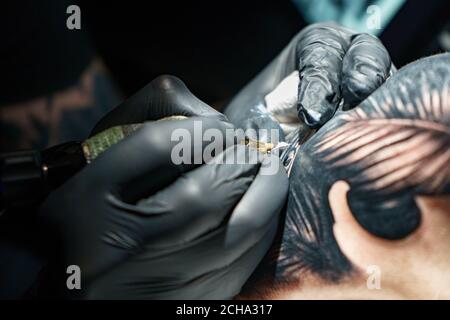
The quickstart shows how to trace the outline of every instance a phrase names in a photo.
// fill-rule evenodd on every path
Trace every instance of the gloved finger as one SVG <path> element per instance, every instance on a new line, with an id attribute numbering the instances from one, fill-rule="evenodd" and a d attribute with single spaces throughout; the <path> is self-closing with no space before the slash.
<path id="1" fill-rule="evenodd" d="M 342 97 L 344 101 L 343 109 L 347 110 L 356 106 L 366 98 L 380 86 L 389 77 L 391 66 L 391 59 L 386 49 L 378 38 L 368 34 L 358 34 L 353 37 L 351 43 L 350 47 L 343 60 L 342 75 Z"/>
<path id="2" fill-rule="evenodd" d="M 240 293 L 243 286 L 250 277 L 269 250 L 276 234 L 277 228 L 278 217 L 273 217 L 273 224 L 267 227 L 265 233 L 261 233 L 261 241 L 257 241 L 232 263 L 228 266 L 213 270 L 209 272 L 202 277 L 198 277 L 191 285 L 185 287 L 183 292 L 186 299 L 190 294 L 197 299 L 231 299 Z M 219 287 L 222 289 L 206 293 L 204 288 L 214 288 Z"/>
<path id="3" fill-rule="evenodd" d="M 260 165 L 258 152 L 244 145 L 234 145 L 224 151 L 210 162 L 182 175 L 172 184 L 152 196 L 139 201 L 134 208 L 128 207 L 127 211 L 132 210 L 135 214 L 129 218 L 136 220 L 136 224 L 142 232 L 143 242 L 148 243 L 153 247 L 166 246 L 174 246 L 187 243 L 218 227 L 230 213 L 240 199 L 249 187 L 258 171 Z"/>
<path id="4" fill-rule="evenodd" d="M 205 235 L 197 240 L 198 245 L 191 250 L 185 249 L 183 254 L 189 256 L 192 262 L 188 271 L 190 277 L 199 277 L 204 274 L 229 266 L 240 258 L 258 243 L 264 243 L 268 249 L 274 238 L 265 236 L 269 229 L 276 229 L 279 218 L 279 214 L 285 203 L 289 184 L 287 176 L 278 157 L 269 155 L 263 159 L 258 174 L 231 214 L 229 220 L 221 227 Z M 259 262 L 266 252 L 262 253 L 254 258 Z M 164 262 L 160 261 L 162 267 Z"/>
<path id="5" fill-rule="evenodd" d="M 215 229 L 192 241 L 177 246 L 168 245 L 156 250 L 151 240 L 141 249 L 144 253 L 126 261 L 113 269 L 89 288 L 89 298 L 116 297 L 173 299 L 178 298 L 207 298 L 211 299 L 228 298 L 238 293 L 244 283 L 268 251 L 276 233 L 279 213 L 284 204 L 288 186 L 287 176 L 281 167 L 272 175 L 266 175 L 258 174 L 254 181 L 233 211 L 229 220 L 221 227 Z M 211 291 L 208 296 L 204 289 L 210 287 L 215 282 L 222 287 L 220 291 Z M 270 156 L 266 165 L 279 160 L 276 156 Z M 185 261 L 185 265 L 181 266 L 176 261 Z M 154 285 L 156 281 L 160 282 L 158 288 Z M 221 202 L 215 205 L 221 206 Z"/>
<path id="6" fill-rule="evenodd" d="M 136 257 L 125 261 L 120 265 L 105 274 L 93 283 L 86 286 L 82 289 L 83 298 L 88 299 L 229 299 L 236 296 L 268 250 L 271 243 L 264 241 L 260 241 L 241 255 L 236 261 L 217 269 L 213 269 L 199 277 L 186 278 L 186 274 L 190 271 L 190 263 L 194 259 L 188 255 L 195 250 L 198 254 L 202 254 L 201 248 L 194 246 L 175 253 L 178 261 L 185 261 L 185 265 L 180 268 L 180 263 L 169 261 L 174 258 L 167 254 L 157 259 L 149 259 L 146 253 L 141 254 Z M 264 237 L 274 239 L 276 229 L 270 228 Z M 203 256 L 214 250 L 220 254 L 220 248 L 212 245 Z M 214 262 L 211 258 L 207 263 Z"/>
<path id="7" fill-rule="evenodd" d="M 203 133 L 214 132 L 218 143 L 225 147 L 228 139 L 226 139 L 227 131 L 231 125 L 214 119 L 194 117 L 184 120 L 152 122 L 148 123 L 131 135 L 100 154 L 97 159 L 83 170 L 97 179 L 92 178 L 92 183 L 100 183 L 111 188 L 127 202 L 132 202 L 154 193 L 172 181 L 183 172 L 203 163 L 203 150 L 210 142 L 203 138 Z"/>
<path id="8" fill-rule="evenodd" d="M 91 134 L 91 136 L 113 126 L 124 124 L 141 123 L 146 121 L 157 120 L 166 117 L 175 115 L 209 117 L 222 121 L 227 121 L 225 116 L 197 98 L 186 86 L 179 78 L 169 75 L 164 75 L 156 78 L 147 85 L 110 112 L 98 122 Z"/>
<path id="9" fill-rule="evenodd" d="M 233 211 L 227 226 L 226 246 L 233 247 L 239 243 L 243 244 L 246 242 L 251 246 L 255 241 L 259 241 L 261 234 L 279 213 L 285 203 L 289 184 L 289 180 L 286 172 L 279 158 L 272 154 L 267 154 L 262 163 L 259 173 L 247 191 Z"/>
<path id="10" fill-rule="evenodd" d="M 245 134 L 248 138 L 264 142 L 269 142 L 277 144 L 278 142 L 283 141 L 285 137 L 280 125 L 272 115 L 267 112 L 258 114 L 246 119 L 243 123 L 243 129 L 245 130 Z"/>
<path id="11" fill-rule="evenodd" d="M 297 109 L 299 118 L 305 122 L 309 127 L 317 127 L 322 125 L 330 119 L 334 115 L 341 97 L 341 78 L 342 62 L 350 43 L 350 35 L 334 25 L 321 24 L 315 25 L 305 30 L 297 45 L 297 51 L 298 69 L 300 73 L 300 82 L 298 92 L 298 102 Z"/>
<path id="12" fill-rule="evenodd" d="M 262 164 L 266 169 L 261 168 L 249 187 L 249 179 L 245 179 L 245 174 L 253 175 L 254 165 L 245 165 L 231 164 L 230 167 L 237 166 L 236 172 L 243 172 L 242 178 L 236 183 L 230 180 L 222 190 L 228 189 L 233 192 L 232 196 L 220 194 L 219 189 L 215 194 L 213 201 L 203 202 L 196 200 L 190 205 L 195 205 L 199 209 L 205 209 L 209 213 L 197 212 L 186 213 L 190 208 L 185 208 L 169 212 L 164 209 L 156 215 L 150 211 L 143 211 L 144 203 L 139 203 L 136 213 L 146 214 L 156 221 L 160 218 L 164 223 L 148 224 L 145 228 L 149 228 L 145 242 L 146 259 L 152 260 L 156 268 L 164 268 L 164 272 L 168 274 L 178 273 L 181 277 L 183 273 L 177 265 L 172 265 L 169 260 L 171 252 L 175 250 L 178 260 L 183 255 L 189 256 L 189 268 L 183 271 L 193 277 L 197 277 L 210 271 L 229 265 L 238 259 L 258 242 L 266 242 L 270 244 L 273 239 L 263 237 L 268 228 L 276 228 L 279 214 L 285 202 L 288 188 L 288 180 L 280 161 L 278 157 L 272 155 L 264 158 Z M 237 153 L 241 158 L 247 155 L 243 146 L 235 146 Z M 161 254 L 158 236 L 168 251 Z M 196 170 L 206 172 L 210 176 L 211 170 L 204 166 Z M 210 168 L 230 170 L 224 164 Z M 227 221 L 224 217 L 235 207 Z M 194 218 L 198 221 L 202 221 L 204 225 L 192 222 Z M 236 151 L 227 149 L 228 155 Z M 268 175 L 262 174 L 262 170 L 267 170 Z M 181 203 L 188 205 L 188 198 Z M 185 221 L 187 225 L 183 226 L 180 220 Z M 150 234 L 157 231 L 158 237 Z M 178 242 L 178 246 L 174 243 L 173 238 Z M 156 226 L 162 230 L 153 230 Z M 176 231 L 169 228 L 175 226 Z M 179 231 L 183 236 L 176 235 Z M 165 228 L 165 223 L 171 224 Z M 172 197 L 171 202 L 177 201 Z M 208 198 L 211 196 L 208 190 Z M 177 186 L 174 190 L 179 191 Z"/>

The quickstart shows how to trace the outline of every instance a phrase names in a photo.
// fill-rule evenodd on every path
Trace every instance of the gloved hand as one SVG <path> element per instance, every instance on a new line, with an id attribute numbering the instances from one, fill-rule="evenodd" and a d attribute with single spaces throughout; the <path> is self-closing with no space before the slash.
<path id="1" fill-rule="evenodd" d="M 194 136 L 194 121 L 202 121 L 203 131 L 214 127 L 224 133 L 230 125 L 220 120 L 225 118 L 194 97 L 177 78 L 164 78 L 152 83 L 103 119 L 94 131 L 114 125 L 160 118 L 167 115 L 162 106 L 174 114 L 195 115 L 199 112 L 208 117 L 196 117 L 184 120 L 151 122 L 127 138 L 100 154 L 98 158 L 49 196 L 40 211 L 40 216 L 57 235 L 62 248 L 63 266 L 78 265 L 82 274 L 81 290 L 73 292 L 82 298 L 160 298 L 165 299 L 230 298 L 236 294 L 268 250 L 277 228 L 278 214 L 284 204 L 288 183 L 286 175 L 277 157 L 269 156 L 262 161 L 267 165 L 277 161 L 279 170 L 273 175 L 260 175 L 261 162 L 256 161 L 239 164 L 222 164 L 220 157 L 233 155 L 242 160 L 246 155 L 255 158 L 256 154 L 243 145 L 232 146 L 218 156 L 210 163 L 196 167 L 188 165 L 175 165 L 171 160 L 171 152 L 175 142 L 171 141 L 171 133 L 178 128 L 186 129 Z M 192 147 L 191 158 L 202 155 L 205 143 Z"/>
<path id="2" fill-rule="evenodd" d="M 333 23 L 318 23 L 303 29 L 273 61 L 234 98 L 228 106 L 225 112 L 231 122 L 240 127 L 246 128 L 279 127 L 277 122 L 281 123 L 282 127 L 300 120 L 310 127 L 319 127 L 332 118 L 341 102 L 345 110 L 356 106 L 383 83 L 394 69 L 387 51 L 377 37 L 367 34 L 359 34 Z M 278 94 L 276 98 L 269 96 L 267 102 L 267 96 L 278 87 Z"/>

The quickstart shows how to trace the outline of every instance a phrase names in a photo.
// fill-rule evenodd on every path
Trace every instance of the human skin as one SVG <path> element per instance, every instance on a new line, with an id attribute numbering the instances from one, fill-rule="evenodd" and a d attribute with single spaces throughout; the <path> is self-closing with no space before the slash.
<path id="1" fill-rule="evenodd" d="M 345 181 L 337 181 L 329 192 L 329 200 L 335 220 L 334 234 L 341 250 L 351 261 L 353 268 L 352 274 L 336 283 L 330 283 L 315 275 L 306 275 L 298 286 L 285 287 L 267 291 L 266 299 L 450 299 L 450 281 L 447 276 L 450 269 L 450 254 L 448 247 L 450 240 L 450 197 L 446 196 L 438 197 L 417 197 L 416 200 L 423 214 L 423 220 L 420 227 L 413 233 L 405 239 L 394 241 L 387 240 L 373 236 L 357 222 L 348 206 L 346 195 L 350 187 Z M 369 288 L 367 284 L 370 279 L 369 267 L 375 264 L 381 270 L 379 288 Z"/>
<path id="2" fill-rule="evenodd" d="M 239 298 L 308 299 L 450 299 L 450 249 L 450 112 L 450 55 L 446 54 L 419 60 L 399 71 L 359 106 L 350 111 L 341 111 L 298 150 L 290 176 L 290 188 L 285 218 L 279 233 L 279 238 L 244 290 Z M 373 285 L 374 277 L 378 277 Z"/>

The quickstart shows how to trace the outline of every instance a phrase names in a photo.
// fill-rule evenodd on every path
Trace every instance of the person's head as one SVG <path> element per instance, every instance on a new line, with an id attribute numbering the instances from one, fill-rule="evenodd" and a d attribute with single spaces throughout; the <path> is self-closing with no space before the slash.
<path id="1" fill-rule="evenodd" d="M 353 110 L 339 113 L 299 149 L 290 176 L 290 186 L 286 214 L 281 226 L 279 239 L 244 290 L 242 297 L 265 298 L 450 298 L 450 171 L 450 53 L 420 60 L 403 68 L 359 106 Z"/>

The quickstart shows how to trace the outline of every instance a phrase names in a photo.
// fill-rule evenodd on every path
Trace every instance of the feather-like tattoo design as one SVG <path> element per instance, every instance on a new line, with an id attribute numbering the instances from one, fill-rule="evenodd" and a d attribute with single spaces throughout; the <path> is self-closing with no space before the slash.
<path id="1" fill-rule="evenodd" d="M 349 205 L 358 222 L 372 234 L 388 239 L 398 239 L 406 237 L 420 225 L 421 213 L 415 201 L 416 195 L 442 195 L 450 193 L 450 53 L 422 59 L 407 66 L 396 73 L 358 107 L 350 111 L 341 111 L 299 149 L 290 176 L 290 185 L 285 222 L 282 228 L 279 242 L 275 246 L 261 270 L 272 270 L 272 274 L 263 276 L 270 276 L 280 283 L 301 280 L 303 274 L 312 273 L 326 280 L 336 282 L 354 271 L 351 264 L 341 252 L 333 235 L 333 220 L 328 198 L 329 189 L 338 180 L 346 180 L 351 188 L 348 194 Z"/>

